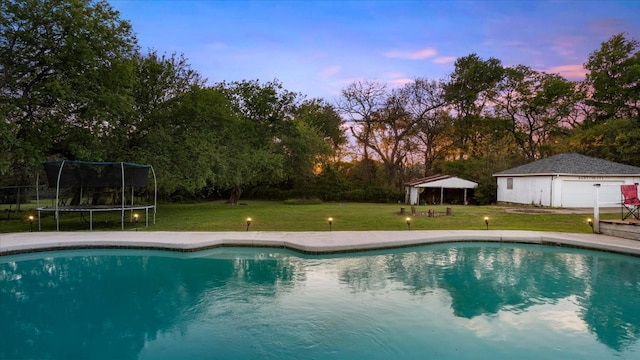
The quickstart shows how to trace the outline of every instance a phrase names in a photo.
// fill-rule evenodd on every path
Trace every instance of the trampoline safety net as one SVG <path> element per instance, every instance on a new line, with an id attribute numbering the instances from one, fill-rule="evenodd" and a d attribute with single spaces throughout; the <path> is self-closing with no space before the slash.
<path id="1" fill-rule="evenodd" d="M 127 187 L 146 187 L 148 182 L 148 174 L 152 166 L 129 163 L 65 161 L 64 164 L 60 161 L 43 163 L 50 189 L 57 187 L 64 188 L 83 187 L 90 188 L 118 188 L 123 186 L 123 170 L 124 172 L 124 185 Z M 58 176 L 60 177 L 58 184 Z"/>

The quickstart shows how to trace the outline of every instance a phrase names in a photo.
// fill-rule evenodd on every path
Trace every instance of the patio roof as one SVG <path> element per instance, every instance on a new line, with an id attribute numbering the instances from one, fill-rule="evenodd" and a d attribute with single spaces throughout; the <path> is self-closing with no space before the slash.
<path id="1" fill-rule="evenodd" d="M 404 185 L 411 187 L 434 188 L 471 189 L 475 188 L 479 185 L 474 182 L 449 175 L 442 175 L 440 174 L 427 177 L 408 182 Z"/>

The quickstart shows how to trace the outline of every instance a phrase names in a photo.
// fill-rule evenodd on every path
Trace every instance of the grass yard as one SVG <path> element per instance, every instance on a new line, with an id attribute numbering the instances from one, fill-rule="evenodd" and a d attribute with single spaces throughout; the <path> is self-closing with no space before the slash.
<path id="1" fill-rule="evenodd" d="M 408 230 L 406 218 L 411 217 L 410 230 L 486 230 L 484 218 L 489 217 L 489 229 L 573 232 L 592 232 L 586 220 L 592 217 L 592 213 L 569 214 L 542 208 L 505 206 L 416 206 L 417 216 L 411 216 L 411 206 L 396 204 L 332 203 L 289 205 L 281 202 L 243 200 L 246 205 L 230 206 L 221 201 L 186 204 L 158 204 L 156 225 L 150 225 L 148 229 L 144 229 L 144 212 L 140 212 L 140 220 L 137 227 L 139 231 L 246 231 L 246 218 L 252 219 L 249 231 L 329 231 L 328 217 L 333 218 L 332 231 L 391 230 Z M 23 205 L 22 212 L 11 214 L 11 219 L 7 220 L 7 210 L 0 211 L 0 233 L 29 232 L 28 209 L 34 205 Z M 61 216 L 60 231 L 81 231 L 89 229 L 88 214 L 83 217 L 77 213 L 66 213 Z M 94 214 L 94 231 L 120 230 L 120 212 Z M 55 221 L 52 213 L 43 213 L 42 231 L 55 231 Z M 615 219 L 620 216 L 619 212 L 601 213 L 601 219 Z M 125 230 L 135 230 L 136 225 L 130 221 L 131 217 L 127 211 Z M 428 210 L 434 210 L 437 216 L 427 217 Z M 405 208 L 406 216 L 399 215 L 401 206 Z M 445 216 L 447 207 L 451 208 L 452 216 Z M 37 218 L 32 226 L 37 232 Z"/>

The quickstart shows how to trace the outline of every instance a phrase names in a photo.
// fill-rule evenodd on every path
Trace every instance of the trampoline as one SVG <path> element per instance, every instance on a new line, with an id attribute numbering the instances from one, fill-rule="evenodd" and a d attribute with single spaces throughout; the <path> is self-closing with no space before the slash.
<path id="1" fill-rule="evenodd" d="M 149 225 L 149 214 L 152 210 L 152 220 L 154 225 L 156 220 L 157 194 L 157 182 L 155 172 L 152 166 L 125 162 L 93 162 L 64 160 L 43 163 L 49 186 L 56 189 L 55 203 L 51 206 L 40 207 L 40 199 L 38 190 L 36 194 L 38 217 L 38 230 L 41 230 L 41 212 L 53 212 L 56 222 L 56 231 L 60 231 L 60 213 L 89 213 L 89 229 L 93 231 L 93 220 L 95 212 L 121 212 L 121 230 L 124 230 L 125 218 L 125 213 L 130 211 L 132 220 L 136 210 L 145 212 L 145 228 Z M 149 171 L 154 181 L 153 203 L 138 204 L 134 203 L 136 191 L 148 187 Z M 96 199 L 94 195 L 102 192 L 106 189 L 112 189 L 110 193 L 113 197 L 120 196 L 110 204 L 96 204 Z M 66 205 L 66 201 L 61 201 L 61 189 L 73 189 L 77 203 Z M 84 201 L 86 195 L 93 196 L 91 200 Z"/>

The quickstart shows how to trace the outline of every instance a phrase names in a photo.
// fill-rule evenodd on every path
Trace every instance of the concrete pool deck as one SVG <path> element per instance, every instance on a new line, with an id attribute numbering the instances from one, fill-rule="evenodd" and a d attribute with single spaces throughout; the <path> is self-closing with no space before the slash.
<path id="1" fill-rule="evenodd" d="M 507 242 L 567 246 L 640 256 L 640 241 L 596 234 L 525 231 L 491 230 L 481 231 L 469 230 L 447 231 L 406 231 L 350 231 L 318 232 L 168 232 L 142 231 L 90 232 L 40 232 L 0 234 L 0 256 L 55 250 L 105 248 L 150 249 L 189 252 L 227 246 L 286 248 L 309 254 L 324 254 L 361 251 L 452 242 L 472 242 L 476 241 Z"/>

